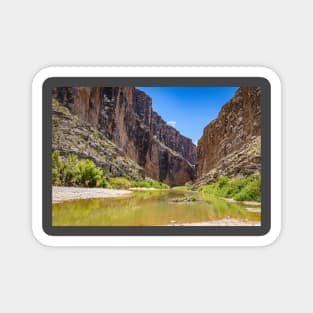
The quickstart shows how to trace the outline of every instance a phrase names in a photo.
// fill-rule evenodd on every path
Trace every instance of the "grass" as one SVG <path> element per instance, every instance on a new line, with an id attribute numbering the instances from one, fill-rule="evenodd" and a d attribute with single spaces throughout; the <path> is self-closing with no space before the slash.
<path id="1" fill-rule="evenodd" d="M 229 178 L 225 176 L 219 177 L 218 181 L 214 183 L 207 185 L 202 186 L 197 190 L 200 192 L 226 198 L 231 198 L 235 200 L 242 201 L 254 201 L 261 202 L 261 179 L 260 175 L 252 175 L 254 176 Z"/>
<path id="2" fill-rule="evenodd" d="M 109 183 L 112 188 L 117 189 L 127 189 L 135 187 L 144 188 L 165 189 L 169 189 L 169 186 L 166 184 L 158 181 L 152 180 L 146 180 L 142 179 L 132 180 L 127 177 L 113 177 L 109 179 Z"/>
<path id="3" fill-rule="evenodd" d="M 53 97 L 52 102 L 52 107 L 56 110 L 63 113 L 64 114 L 68 116 L 72 115 L 71 114 L 68 108 L 67 108 L 55 99 Z"/>
<path id="4" fill-rule="evenodd" d="M 166 184 L 158 181 L 152 180 L 141 180 L 140 179 L 132 181 L 132 187 L 148 188 L 163 189 L 169 189 L 169 186 Z"/>
<path id="5" fill-rule="evenodd" d="M 193 187 L 190 185 L 186 186 L 178 186 L 171 188 L 174 190 L 189 191 L 191 191 Z"/>
<path id="6" fill-rule="evenodd" d="M 131 181 L 128 179 L 124 177 L 111 177 L 113 178 L 109 178 L 109 183 L 111 187 L 111 188 L 116 189 L 128 189 L 132 187 Z"/>

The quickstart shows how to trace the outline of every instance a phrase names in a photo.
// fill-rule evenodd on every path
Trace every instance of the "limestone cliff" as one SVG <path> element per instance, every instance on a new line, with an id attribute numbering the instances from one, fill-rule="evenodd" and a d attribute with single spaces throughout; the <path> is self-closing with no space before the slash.
<path id="1" fill-rule="evenodd" d="M 196 186 L 214 181 L 221 175 L 233 176 L 240 175 L 250 175 L 260 171 L 261 167 L 261 106 L 260 102 L 261 96 L 261 91 L 259 87 L 240 87 L 237 91 L 233 98 L 223 106 L 217 118 L 207 125 L 204 129 L 203 134 L 198 142 L 197 149 L 197 163 L 196 167 L 197 175 L 197 179 Z"/>
<path id="2" fill-rule="evenodd" d="M 74 114 L 95 128 L 109 140 L 122 150 L 128 157 L 138 163 L 138 165 L 144 169 L 144 174 L 149 177 L 165 182 L 171 185 L 182 185 L 195 178 L 195 173 L 194 166 L 196 159 L 196 148 L 190 139 L 183 136 L 175 129 L 167 124 L 152 108 L 152 101 L 150 97 L 143 92 L 133 87 L 75 87 L 71 88 L 58 88 L 53 91 L 53 97 L 68 108 Z"/>
<path id="3" fill-rule="evenodd" d="M 65 157 L 69 154 L 75 154 L 81 159 L 91 159 L 98 167 L 102 167 L 106 176 L 110 175 L 117 176 L 126 175 L 133 179 L 143 178 L 144 174 L 144 170 L 134 161 L 127 157 L 125 152 L 108 139 L 93 126 L 74 115 L 64 106 L 54 99 L 53 98 L 52 105 L 52 149 L 60 151 L 61 157 Z"/>

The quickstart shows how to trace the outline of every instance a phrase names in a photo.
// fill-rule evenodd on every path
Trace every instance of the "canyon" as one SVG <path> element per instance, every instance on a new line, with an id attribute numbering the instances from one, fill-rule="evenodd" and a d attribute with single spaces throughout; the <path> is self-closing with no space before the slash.
<path id="1" fill-rule="evenodd" d="M 73 153 L 82 158 L 88 158 L 92 160 L 110 174 L 116 176 L 121 176 L 125 175 L 133 179 L 142 178 L 150 178 L 167 183 L 171 186 L 193 184 L 195 188 L 204 184 L 216 181 L 222 174 L 229 177 L 254 175 L 261 172 L 261 89 L 257 87 L 240 87 L 232 98 L 221 109 L 216 119 L 212 121 L 204 128 L 202 136 L 199 140 L 197 146 L 193 144 L 191 139 L 184 136 L 171 126 L 167 124 L 159 114 L 153 110 L 152 99 L 144 92 L 134 87 L 62 87 L 53 89 L 53 149 L 58 149 L 63 154 Z"/>
<path id="2" fill-rule="evenodd" d="M 195 183 L 195 187 L 216 181 L 222 175 L 230 177 L 239 176 L 247 176 L 256 174 L 261 171 L 261 89 L 258 87 L 240 87 L 230 101 L 223 106 L 217 118 L 209 123 L 204 129 L 202 137 L 199 139 L 197 147 L 197 158 L 196 171 L 197 179 Z"/>
<path id="3" fill-rule="evenodd" d="M 60 126 L 64 121 L 64 117 L 55 122 L 56 127 L 53 128 L 53 134 L 59 134 L 53 137 L 53 148 L 65 153 L 73 153 L 94 160 L 96 164 L 106 169 L 109 167 L 113 174 L 127 175 L 133 178 L 140 177 L 147 177 L 164 182 L 172 186 L 183 185 L 188 182 L 192 182 L 195 178 L 196 147 L 190 139 L 180 134 L 177 130 L 166 123 L 152 108 L 152 99 L 143 92 L 134 87 L 62 87 L 53 89 L 53 99 L 69 110 L 72 115 L 78 117 L 80 123 L 85 123 L 85 129 L 82 124 L 75 129 L 78 134 L 73 134 L 75 127 L 67 125 Z M 100 149 L 91 149 L 89 144 L 94 145 L 96 141 L 81 135 L 87 127 L 92 128 L 92 133 L 89 128 L 90 137 L 96 130 L 101 143 L 96 144 Z M 116 160 L 127 160 L 126 164 L 131 164 L 130 159 L 139 166 L 130 166 L 126 168 Z M 62 127 L 67 129 L 68 135 L 61 139 L 62 133 Z M 76 141 L 83 141 L 83 145 L 77 146 Z M 111 148 L 108 152 L 104 147 L 110 144 Z M 57 114 L 53 114 L 56 119 Z"/>

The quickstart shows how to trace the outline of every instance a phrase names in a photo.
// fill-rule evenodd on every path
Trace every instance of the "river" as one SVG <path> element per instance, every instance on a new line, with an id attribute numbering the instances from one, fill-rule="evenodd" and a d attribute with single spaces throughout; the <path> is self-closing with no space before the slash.
<path id="1" fill-rule="evenodd" d="M 192 225 L 192 223 L 201 223 L 227 220 L 254 225 L 260 223 L 261 212 L 257 209 L 251 210 L 260 206 L 247 205 L 240 202 L 229 202 L 213 196 L 208 196 L 197 192 L 176 190 L 172 190 L 146 191 L 136 191 L 126 196 L 111 198 L 76 200 L 67 201 L 53 204 L 52 217 L 52 222 L 53 226 L 146 226 L 169 225 Z"/>

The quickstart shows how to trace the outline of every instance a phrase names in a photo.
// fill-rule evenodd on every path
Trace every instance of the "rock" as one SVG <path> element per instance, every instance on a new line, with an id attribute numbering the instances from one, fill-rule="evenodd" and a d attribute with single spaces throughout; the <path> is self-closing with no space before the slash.
<path id="1" fill-rule="evenodd" d="M 97 135 L 97 139 L 89 136 L 90 133 L 94 133 L 96 129 L 92 127 L 87 129 L 86 122 L 79 120 L 80 121 L 75 120 L 75 116 L 71 114 L 67 115 L 67 119 L 64 118 L 64 114 L 62 110 L 62 105 L 53 102 L 52 109 L 53 130 L 52 133 L 52 150 L 59 150 L 62 158 L 64 158 L 69 154 L 75 154 L 81 159 L 90 159 L 99 167 L 103 168 L 106 177 L 107 172 L 114 176 L 126 175 L 133 179 L 144 178 L 144 170 L 137 163 L 126 156 L 114 143 L 110 141 L 100 132 Z M 75 132 L 68 134 L 64 132 L 65 128 L 75 129 Z"/>
<path id="2" fill-rule="evenodd" d="M 190 202 L 203 201 L 203 200 L 195 198 L 196 197 L 186 197 L 182 198 L 173 198 L 168 201 L 170 203 L 183 203 Z"/>
<path id="3" fill-rule="evenodd" d="M 241 87 L 230 101 L 223 106 L 217 118 L 207 125 L 204 129 L 203 134 L 198 142 L 197 149 L 197 163 L 196 165 L 197 179 L 195 187 L 208 183 L 216 181 L 220 175 L 225 175 L 231 177 L 252 175 L 261 171 L 261 105 L 260 103 L 261 91 L 259 87 Z"/>
<path id="4" fill-rule="evenodd" d="M 142 91 L 139 90 L 134 87 L 72 87 L 68 88 L 55 88 L 52 96 L 60 102 L 81 119 L 89 124 L 117 146 L 131 159 L 144 169 L 144 174 L 154 179 L 167 183 L 172 186 L 184 184 L 195 179 L 195 175 L 196 147 L 189 138 L 182 135 L 174 128 L 168 125 L 152 108 L 152 99 Z"/>

